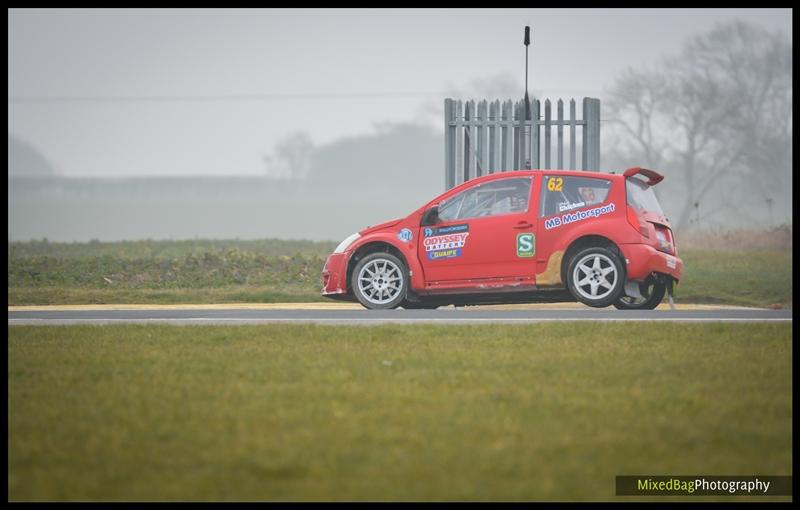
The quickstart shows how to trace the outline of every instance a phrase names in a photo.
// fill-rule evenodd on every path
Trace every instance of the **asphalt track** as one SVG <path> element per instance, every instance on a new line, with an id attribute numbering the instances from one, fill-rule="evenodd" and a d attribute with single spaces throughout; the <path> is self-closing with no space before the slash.
<path id="1" fill-rule="evenodd" d="M 569 307 L 533 306 L 513 308 L 493 307 L 448 307 L 436 310 L 366 310 L 353 307 L 308 307 L 293 305 L 284 307 L 248 305 L 215 306 L 211 305 L 179 306 L 138 306 L 76 307 L 8 307 L 8 325 L 28 325 L 123 324 L 232 325 L 282 323 L 310 323 L 334 325 L 412 324 L 421 323 L 445 324 L 520 323 L 536 323 L 558 321 L 597 321 L 702 322 L 792 322 L 792 310 L 776 310 L 749 308 L 699 307 L 688 305 L 673 310 L 666 308 L 649 311 L 620 311 L 612 308 L 594 309 L 577 305 Z"/>

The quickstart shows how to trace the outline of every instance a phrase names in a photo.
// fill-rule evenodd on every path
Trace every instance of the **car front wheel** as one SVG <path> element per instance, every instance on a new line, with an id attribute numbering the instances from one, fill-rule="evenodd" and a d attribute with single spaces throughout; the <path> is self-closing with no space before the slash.
<path id="1" fill-rule="evenodd" d="M 575 298 L 582 303 L 594 307 L 606 307 L 616 302 L 624 290 L 625 270 L 619 256 L 613 251 L 607 248 L 598 246 L 586 248 L 577 253 L 570 261 L 567 274 L 567 282 L 570 291 Z"/>
<path id="2" fill-rule="evenodd" d="M 386 309 L 397 308 L 405 298 L 408 286 L 407 272 L 404 264 L 399 258 L 389 253 L 382 252 L 370 253 L 359 261 L 353 271 L 351 279 L 351 286 L 356 299 L 367 309 Z"/>

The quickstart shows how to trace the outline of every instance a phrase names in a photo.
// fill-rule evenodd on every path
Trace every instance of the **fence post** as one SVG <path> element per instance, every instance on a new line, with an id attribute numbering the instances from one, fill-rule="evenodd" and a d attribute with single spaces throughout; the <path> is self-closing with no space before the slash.
<path id="1" fill-rule="evenodd" d="M 512 166 L 505 170 L 515 170 L 520 168 L 520 148 L 522 144 L 520 138 L 522 136 L 520 120 L 521 113 L 519 100 L 513 104 L 512 125 L 513 123 L 513 159 Z"/>
<path id="2" fill-rule="evenodd" d="M 576 104 L 573 97 L 570 101 L 570 161 L 569 170 L 576 170 L 576 147 L 577 143 L 576 136 Z"/>
<path id="3" fill-rule="evenodd" d="M 540 123 L 539 119 L 540 111 L 540 101 L 537 99 L 533 99 L 531 103 L 531 168 L 538 169 L 540 159 L 539 154 L 540 136 L 539 131 Z"/>
<path id="4" fill-rule="evenodd" d="M 445 174 L 445 191 L 455 186 L 455 178 L 456 174 L 455 161 L 455 126 L 451 126 L 451 122 L 454 121 L 454 102 L 451 98 L 446 98 L 444 103 L 445 131 L 445 165 L 446 169 Z"/>
<path id="5" fill-rule="evenodd" d="M 465 101 L 463 113 L 464 117 L 463 133 L 464 135 L 463 158 L 463 166 L 461 170 L 462 176 L 462 182 L 466 182 L 470 179 L 471 157 L 472 147 L 470 134 L 469 130 L 470 128 L 469 124 L 471 120 L 471 116 L 472 112 L 470 107 L 471 101 Z"/>
<path id="6" fill-rule="evenodd" d="M 519 159 L 519 164 L 514 170 L 526 169 L 526 167 L 528 156 L 528 141 L 526 138 L 526 127 L 527 123 L 526 116 L 526 108 L 525 101 L 521 100 L 519 103 L 519 115 L 518 119 L 519 129 L 518 147 Z"/>
<path id="7" fill-rule="evenodd" d="M 486 175 L 487 171 L 486 128 L 488 124 L 487 119 L 487 100 L 483 100 L 478 103 L 477 112 L 477 120 L 478 124 L 476 129 L 477 143 L 477 152 L 476 165 L 477 169 L 476 176 Z"/>
<path id="8" fill-rule="evenodd" d="M 545 122 L 544 126 L 545 132 L 545 169 L 551 169 L 551 157 L 550 159 L 551 149 L 551 103 L 548 98 L 545 102 Z"/>
<path id="9" fill-rule="evenodd" d="M 503 164 L 500 168 L 501 173 L 511 168 L 514 159 L 514 123 L 513 104 L 510 99 L 503 104 Z"/>
<path id="10" fill-rule="evenodd" d="M 583 98 L 583 105 L 584 134 L 583 139 L 583 170 L 598 171 L 600 166 L 599 156 L 600 132 L 600 103 L 599 99 L 593 98 Z"/>
<path id="11" fill-rule="evenodd" d="M 464 154 L 463 147 L 464 138 L 463 131 L 463 102 L 459 99 L 456 103 L 455 122 L 454 131 L 455 129 L 455 153 L 456 157 L 455 174 L 455 185 L 461 184 L 463 177 Z"/>
<path id="12" fill-rule="evenodd" d="M 499 107 L 499 101 L 494 101 L 489 104 L 488 121 L 488 125 L 489 139 L 488 143 L 489 147 L 488 154 L 488 173 L 491 174 L 498 168 L 496 159 L 498 155 L 498 146 Z"/>
<path id="13" fill-rule="evenodd" d="M 564 169 L 563 162 L 563 102 L 560 98 L 557 102 L 557 169 Z"/>
<path id="14" fill-rule="evenodd" d="M 476 153 L 477 145 L 475 133 L 476 111 L 476 107 L 474 99 L 467 102 L 465 110 L 465 115 L 466 135 L 468 136 L 469 144 L 467 155 L 468 164 L 465 170 L 465 181 L 476 177 L 477 175 L 476 165 L 477 161 L 477 157 Z"/>

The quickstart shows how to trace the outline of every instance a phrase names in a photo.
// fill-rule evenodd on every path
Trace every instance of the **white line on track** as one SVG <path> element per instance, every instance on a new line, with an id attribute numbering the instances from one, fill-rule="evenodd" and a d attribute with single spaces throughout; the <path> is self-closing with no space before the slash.
<path id="1" fill-rule="evenodd" d="M 382 318 L 324 318 L 306 319 L 284 318 L 151 318 L 132 319 L 126 318 L 84 319 L 8 318 L 8 324 L 35 322 L 41 324 L 50 322 L 56 324 L 107 323 L 111 322 L 128 323 L 152 322 L 157 323 L 185 323 L 189 322 L 208 323 L 274 323 L 278 322 L 311 323 L 342 323 L 346 324 L 359 323 L 456 323 L 502 323 L 517 322 L 526 323 L 549 322 L 695 322 L 792 322 L 792 318 L 496 318 L 412 318 L 404 319 Z"/>

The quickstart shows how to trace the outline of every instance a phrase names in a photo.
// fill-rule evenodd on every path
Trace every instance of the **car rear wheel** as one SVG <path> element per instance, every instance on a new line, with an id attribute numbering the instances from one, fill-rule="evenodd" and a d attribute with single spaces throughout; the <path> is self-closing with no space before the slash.
<path id="1" fill-rule="evenodd" d="M 573 296 L 580 302 L 593 307 L 606 307 L 616 302 L 624 291 L 625 270 L 620 258 L 615 252 L 605 247 L 595 246 L 582 250 L 572 257 L 568 266 L 567 277 L 568 288 Z"/>
<path id="2" fill-rule="evenodd" d="M 657 307 L 662 301 L 666 291 L 666 284 L 653 280 L 649 280 L 639 284 L 639 290 L 642 297 L 637 298 L 625 295 L 621 296 L 614 304 L 617 309 L 624 310 L 651 310 Z"/>
<path id="3" fill-rule="evenodd" d="M 399 258 L 389 253 L 377 252 L 368 255 L 359 261 L 353 271 L 351 279 L 351 287 L 356 298 L 367 309 L 385 309 L 396 308 L 405 299 L 408 286 L 407 272 L 404 264 Z"/>

